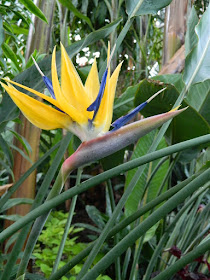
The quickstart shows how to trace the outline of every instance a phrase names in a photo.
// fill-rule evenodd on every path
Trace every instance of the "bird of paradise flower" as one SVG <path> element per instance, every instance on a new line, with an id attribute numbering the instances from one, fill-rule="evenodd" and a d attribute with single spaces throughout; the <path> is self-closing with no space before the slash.
<path id="1" fill-rule="evenodd" d="M 52 56 L 52 82 L 47 78 L 39 68 L 35 60 L 34 62 L 44 81 L 52 97 L 50 97 L 37 91 L 13 81 L 7 80 L 7 85 L 2 83 L 2 85 L 16 104 L 20 109 L 29 121 L 39 128 L 49 130 L 59 128 L 64 128 L 72 132 L 76 135 L 83 141 L 91 140 L 106 133 L 110 127 L 112 119 L 113 105 L 117 81 L 122 63 L 117 66 L 112 75 L 110 75 L 110 64 L 111 58 L 114 52 L 114 47 L 110 57 L 110 47 L 108 47 L 108 58 L 107 67 L 102 78 L 100 86 L 96 60 L 94 61 L 84 86 L 81 80 L 63 45 L 61 43 L 61 86 L 59 83 L 56 67 L 56 52 L 55 47 Z M 113 131 L 118 129 L 130 120 L 137 113 L 142 109 L 158 94 L 164 90 L 164 88 L 127 115 L 119 119 L 112 124 L 114 128 Z M 50 106 L 31 97 L 19 91 L 10 84 L 16 85 L 38 96 L 55 106 Z"/>

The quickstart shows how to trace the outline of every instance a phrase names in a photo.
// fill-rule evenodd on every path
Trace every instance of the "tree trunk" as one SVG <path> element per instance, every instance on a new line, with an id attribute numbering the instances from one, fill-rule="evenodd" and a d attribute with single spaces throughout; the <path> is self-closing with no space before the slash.
<path id="1" fill-rule="evenodd" d="M 166 9 L 165 20 L 164 39 L 163 60 L 163 65 L 166 64 L 179 48 L 184 44 L 184 40 L 186 29 L 186 23 L 187 9 L 188 1 L 186 0 L 174 0 Z"/>
<path id="2" fill-rule="evenodd" d="M 37 18 L 33 17 L 34 22 L 34 26 L 31 25 L 30 28 L 28 38 L 26 54 L 26 62 L 27 60 L 36 48 L 40 53 L 48 53 L 49 50 L 51 33 L 53 14 L 55 1 L 42 0 L 37 3 L 45 15 L 48 21 L 48 25 L 44 22 Z M 21 114 L 20 119 L 21 123 L 16 125 L 16 130 L 19 134 L 25 138 L 31 147 L 32 152 L 29 155 L 31 162 L 30 162 L 24 158 L 16 151 L 13 152 L 14 158 L 14 167 L 13 169 L 15 181 L 16 181 L 31 167 L 32 163 L 36 162 L 38 158 L 39 151 L 40 129 L 34 126 Z M 34 171 L 23 183 L 19 188 L 12 196 L 12 198 L 29 198 L 34 199 L 35 195 L 36 179 L 36 171 Z M 31 205 L 27 204 L 22 205 L 18 205 L 9 209 L 7 212 L 7 215 L 11 215 L 16 214 L 24 216 L 30 211 Z M 23 149 L 22 145 L 19 141 L 15 139 L 14 143 L 19 149 Z M 5 227 L 8 227 L 13 222 L 9 221 L 5 221 Z"/>

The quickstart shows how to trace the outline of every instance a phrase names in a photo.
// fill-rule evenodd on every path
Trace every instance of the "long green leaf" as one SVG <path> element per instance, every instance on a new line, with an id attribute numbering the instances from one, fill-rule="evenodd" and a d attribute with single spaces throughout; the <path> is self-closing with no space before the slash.
<path id="1" fill-rule="evenodd" d="M 16 67 L 19 72 L 21 68 L 20 67 L 20 66 L 18 62 L 18 59 L 16 55 L 13 50 L 12 50 L 8 44 L 4 43 L 2 45 L 2 49 L 4 53 L 7 58 L 11 59 L 11 60 L 14 64 Z"/>
<path id="2" fill-rule="evenodd" d="M 80 12 L 73 4 L 71 0 L 59 0 L 59 1 L 63 6 L 68 8 L 71 11 L 79 18 L 87 22 L 88 24 L 91 28 L 92 30 L 93 28 L 92 24 L 89 18 L 81 13 Z"/>
<path id="3" fill-rule="evenodd" d="M 25 216 L 19 221 L 3 231 L 0 235 L 0 241 L 2 241 L 31 221 L 38 217 L 44 213 L 45 213 L 54 207 L 62 203 L 66 200 L 78 194 L 83 192 L 92 187 L 106 180 L 136 167 L 165 156 L 178 152 L 191 147 L 210 143 L 210 135 L 206 135 L 197 138 L 176 144 L 158 151 L 153 152 L 135 160 L 123 164 L 105 172 L 94 177 L 88 180 L 81 184 L 79 188 L 77 187 L 72 188 L 69 190 L 46 202 L 29 213 Z"/>
<path id="4" fill-rule="evenodd" d="M 2 150 L 7 159 L 10 166 L 11 168 L 13 165 L 13 157 L 10 149 L 9 146 L 2 136 L 0 134 L 0 147 Z"/>
<path id="5" fill-rule="evenodd" d="M 111 237 L 119 232 L 125 228 L 130 224 L 139 218 L 147 212 L 155 207 L 161 203 L 165 200 L 169 199 L 171 197 L 176 193 L 183 188 L 197 176 L 192 177 L 187 179 L 179 184 L 175 186 L 155 199 L 148 203 L 133 214 L 116 225 L 114 227 L 109 233 L 107 237 L 107 239 L 111 238 Z M 64 275 L 72 268 L 89 254 L 90 251 L 93 246 L 93 244 L 91 244 L 84 250 L 75 257 L 69 262 L 65 265 L 49 278 L 51 280 L 58 280 Z"/>
<path id="6" fill-rule="evenodd" d="M 39 190 L 35 198 L 34 202 L 32 206 L 32 210 L 41 204 L 48 190 L 50 184 L 53 178 L 62 159 L 70 140 L 71 136 L 72 135 L 68 133 L 63 139 L 54 159 L 52 164 L 47 173 L 44 180 L 41 185 Z M 13 267 L 16 262 L 21 249 L 25 241 L 29 231 L 31 227 L 31 224 L 29 224 L 23 228 L 20 233 L 12 251 L 3 273 L 0 280 L 4 280 L 9 279 L 10 275 L 10 268 Z M 27 259 L 30 255 L 31 251 L 30 251 L 33 246 L 34 242 L 30 241 L 26 245 L 25 251 L 23 257 Z M 23 267 L 21 262 L 19 269 L 23 268 L 24 271 L 25 266 Z M 52 148 L 45 154 L 45 155 L 49 153 L 49 151 L 52 153 Z M 41 229 L 38 226 L 37 230 Z M 58 146 L 57 145 L 61 143 L 57 143 L 56 147 Z M 31 234 L 29 237 L 29 241 L 31 239 L 30 238 Z M 27 262 L 26 260 L 26 264 L 27 266 Z M 23 274 L 22 272 L 21 275 Z"/>
<path id="7" fill-rule="evenodd" d="M 0 132 L 3 131 L 8 121 L 13 120 L 18 117 L 19 113 L 19 109 L 15 106 L 12 100 L 9 95 L 5 93 L 4 95 L 3 93 L 3 98 L 0 104 Z"/>
<path id="8" fill-rule="evenodd" d="M 38 17 L 45 22 L 48 23 L 48 22 L 45 16 L 41 10 L 34 4 L 32 0 L 19 0 L 26 8 L 36 16 Z"/>
<path id="9" fill-rule="evenodd" d="M 209 169 L 199 176 L 190 183 L 183 189 L 176 194 L 166 202 L 138 226 L 127 235 L 99 261 L 81 280 L 90 280 L 94 279 L 112 263 L 119 256 L 138 239 L 150 228 L 186 199 L 188 197 L 210 180 L 210 174 Z M 205 251 L 208 251 L 209 246 L 207 246 Z M 165 278 L 158 278 L 161 279 L 167 279 Z M 210 244 L 210 239 L 209 242 Z"/>
<path id="10" fill-rule="evenodd" d="M 0 211 L 1 212 L 3 212 L 8 209 L 14 206 L 21 204 L 31 204 L 33 203 L 33 199 L 25 198 L 12 198 L 14 199 L 9 199 L 5 204 Z"/>
<path id="11" fill-rule="evenodd" d="M 2 208 L 11 196 L 20 186 L 26 179 L 45 159 L 49 157 L 52 152 L 57 148 L 59 147 L 60 143 L 59 141 L 55 146 L 51 148 L 48 152 L 44 154 L 42 158 L 41 158 L 30 167 L 16 183 L 9 189 L 5 195 L 1 197 L 0 202 L 0 209 Z"/>

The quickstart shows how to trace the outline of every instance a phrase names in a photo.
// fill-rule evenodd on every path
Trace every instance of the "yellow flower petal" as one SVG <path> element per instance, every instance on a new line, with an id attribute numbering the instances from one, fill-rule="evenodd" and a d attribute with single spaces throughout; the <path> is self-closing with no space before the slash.
<path id="1" fill-rule="evenodd" d="M 61 43 L 61 89 L 66 100 L 70 103 L 81 112 L 83 111 L 85 115 L 89 116 L 86 110 L 89 105 L 90 100 L 89 99 L 81 80 L 76 70 L 65 49 Z"/>
<path id="2" fill-rule="evenodd" d="M 60 128 L 64 128 L 69 129 L 70 125 L 71 127 L 72 122 L 71 118 L 67 115 L 43 103 L 36 100 L 12 87 L 11 85 L 9 86 L 2 84 L 2 85 L 8 93 L 13 100 L 15 104 L 19 107 L 22 112 L 29 121 L 36 126 L 42 129 L 48 130 L 53 129 Z"/>
<path id="3" fill-rule="evenodd" d="M 4 79 L 7 83 L 11 83 L 18 86 L 19 87 L 20 87 L 38 96 L 45 100 L 54 105 L 58 108 L 62 110 L 62 109 L 58 102 L 54 99 L 50 97 L 46 96 L 46 95 L 39 92 L 26 86 L 20 84 L 11 80 L 5 79 Z"/>
<path id="4" fill-rule="evenodd" d="M 117 82 L 122 63 L 120 63 L 117 67 L 113 73 L 111 77 L 107 82 L 101 104 L 99 108 L 99 110 L 95 119 L 95 125 L 96 127 L 103 126 L 103 132 L 107 132 L 108 131 L 111 124 L 113 112 L 113 105 L 116 87 Z"/>
<path id="5" fill-rule="evenodd" d="M 122 61 L 117 67 L 113 73 L 110 79 L 109 84 L 109 95 L 108 95 L 106 103 L 107 109 L 106 119 L 105 123 L 104 132 L 108 131 L 110 127 L 112 121 L 113 111 L 114 98 L 115 96 L 117 82 L 119 74 L 122 65 Z"/>
<path id="6" fill-rule="evenodd" d="M 56 57 L 55 47 L 52 56 L 52 65 L 51 69 L 52 73 L 52 82 L 55 95 L 56 99 L 63 111 L 67 113 L 73 120 L 80 124 L 84 124 L 88 122 L 88 120 L 86 116 L 83 113 L 73 106 L 72 107 L 71 101 L 69 104 L 69 101 L 64 97 L 66 97 L 61 90 L 60 85 L 58 79 L 56 67 Z"/>
<path id="7" fill-rule="evenodd" d="M 91 104 L 96 98 L 98 94 L 100 86 L 100 84 L 98 74 L 96 59 L 95 59 L 90 71 L 86 80 L 85 85 L 85 90 L 87 93 L 90 99 L 89 103 Z"/>

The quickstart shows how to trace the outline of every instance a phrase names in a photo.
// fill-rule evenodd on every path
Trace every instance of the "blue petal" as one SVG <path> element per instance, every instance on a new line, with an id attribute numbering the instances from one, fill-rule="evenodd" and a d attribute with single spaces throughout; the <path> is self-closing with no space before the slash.
<path id="1" fill-rule="evenodd" d="M 121 117 L 115 121 L 112 125 L 114 128 L 111 130 L 114 131 L 118 129 L 124 125 L 129 121 L 141 110 L 148 104 L 147 101 L 143 103 L 136 107 L 136 108 L 126 115 Z"/>
<path id="2" fill-rule="evenodd" d="M 100 87 L 99 92 L 96 99 L 87 109 L 87 111 L 94 111 L 94 113 L 93 117 L 91 121 L 93 121 L 95 118 L 100 106 L 101 102 L 104 92 L 105 89 L 107 76 L 108 72 L 108 68 L 107 68 L 104 73 L 102 78 Z"/>
<path id="3" fill-rule="evenodd" d="M 53 99 L 56 99 L 54 92 L 52 83 L 50 79 L 48 77 L 44 76 L 43 75 L 43 80 L 49 91 Z"/>

